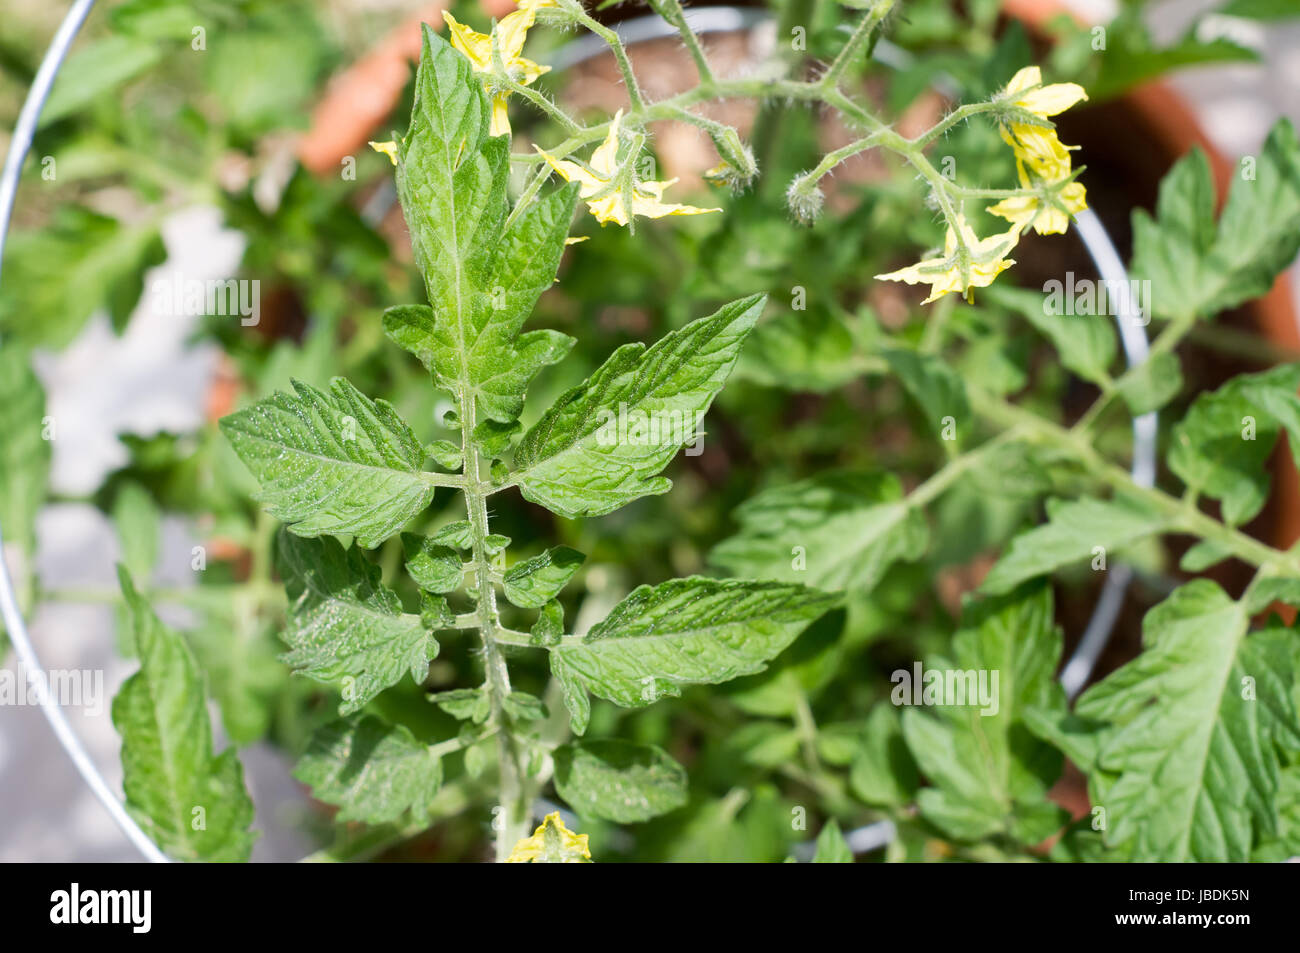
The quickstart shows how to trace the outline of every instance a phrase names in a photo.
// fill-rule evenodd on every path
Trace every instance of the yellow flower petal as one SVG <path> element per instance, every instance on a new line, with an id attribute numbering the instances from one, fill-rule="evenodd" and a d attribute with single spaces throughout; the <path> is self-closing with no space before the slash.
<path id="1" fill-rule="evenodd" d="M 509 135 L 511 131 L 508 115 L 508 109 L 507 105 L 508 95 L 503 93 L 492 96 L 492 108 L 489 132 L 491 136 Z"/>
<path id="2" fill-rule="evenodd" d="M 931 284 L 931 294 L 921 303 L 928 304 L 951 292 L 968 293 L 972 288 L 988 286 L 1001 273 L 1016 263 L 1005 257 L 1019 240 L 1019 229 L 1014 227 L 1010 231 L 980 240 L 962 217 L 958 216 L 958 227 L 971 259 L 964 273 L 957 259 L 957 232 L 950 227 L 945 239 L 944 256 L 925 260 L 891 273 L 876 275 L 876 279 L 902 281 L 910 285 Z"/>
<path id="3" fill-rule="evenodd" d="M 615 114 L 605 139 L 592 155 L 590 165 L 595 172 L 607 178 L 613 175 L 616 168 L 619 129 L 622 113 L 621 107 Z"/>
<path id="4" fill-rule="evenodd" d="M 551 167 L 566 181 L 577 181 L 579 185 L 580 195 L 586 198 L 607 187 L 608 182 L 599 178 L 578 164 L 567 160 L 560 160 L 535 145 L 536 150 Z"/>
<path id="5" fill-rule="evenodd" d="M 397 146 L 397 142 L 391 141 L 379 142 L 371 141 L 367 144 L 375 151 L 387 155 L 394 166 L 398 165 Z"/>
<path id="6" fill-rule="evenodd" d="M 1041 86 L 1042 81 L 1041 72 L 1037 66 L 1031 66 L 1018 71 L 1006 88 L 1006 92 L 1012 94 L 1021 93 L 1014 101 L 1016 105 L 1036 115 L 1046 118 L 1057 114 L 1088 98 L 1083 87 L 1075 83 L 1052 84 Z"/>
<path id="7" fill-rule="evenodd" d="M 507 863 L 589 863 L 591 858 L 588 842 L 588 835 L 574 833 L 567 828 L 558 812 L 551 812 L 535 830 L 533 835 L 518 842 L 507 859 Z"/>
<path id="8" fill-rule="evenodd" d="M 505 16 L 497 25 L 496 30 L 502 59 L 504 63 L 509 64 L 520 56 L 526 39 L 527 32 L 535 23 L 535 14 L 533 8 L 521 8 Z"/>
<path id="9" fill-rule="evenodd" d="M 491 39 L 489 35 L 479 33 L 458 22 L 449 12 L 443 12 L 443 18 L 448 27 L 452 46 L 470 60 L 473 70 L 481 72 L 491 68 Z"/>

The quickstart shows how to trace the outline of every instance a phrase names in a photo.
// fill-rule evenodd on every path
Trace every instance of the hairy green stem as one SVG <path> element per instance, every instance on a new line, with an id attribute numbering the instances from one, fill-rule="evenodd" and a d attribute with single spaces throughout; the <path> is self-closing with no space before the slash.
<path id="1" fill-rule="evenodd" d="M 476 596 L 475 611 L 482 644 L 492 723 L 498 728 L 499 810 L 492 823 L 496 832 L 496 858 L 499 863 L 508 857 L 514 844 L 526 835 L 531 813 L 524 791 L 523 759 L 504 702 L 512 690 L 507 666 L 496 638 L 499 625 L 495 590 L 486 549 L 489 524 L 486 501 L 480 478 L 481 460 L 473 435 L 476 411 L 474 394 L 465 388 L 458 394 L 464 464 L 464 493 L 471 530 Z"/>

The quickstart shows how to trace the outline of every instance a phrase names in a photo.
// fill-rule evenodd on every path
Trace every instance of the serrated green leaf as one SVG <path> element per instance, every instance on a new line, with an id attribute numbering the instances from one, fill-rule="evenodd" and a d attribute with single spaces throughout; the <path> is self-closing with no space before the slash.
<path id="1" fill-rule="evenodd" d="M 1276 831 L 1274 807 L 1279 783 L 1279 748 L 1300 751 L 1300 727 L 1296 712 L 1295 631 L 1277 623 L 1247 638 L 1248 612 L 1210 580 L 1196 580 L 1178 589 L 1144 618 L 1142 654 L 1087 691 L 1075 707 L 1080 716 L 1104 724 L 1097 734 L 1097 766 L 1114 775 L 1103 796 L 1109 820 L 1104 837 L 1108 846 L 1126 849 L 1137 862 L 1245 861 L 1258 837 Z"/>
<path id="2" fill-rule="evenodd" d="M 878 703 L 871 710 L 861 746 L 850 767 L 850 786 L 854 794 L 865 803 L 872 805 L 901 807 L 913 801 L 920 786 L 920 779 L 915 763 L 904 740 L 898 709 L 891 704 Z"/>
<path id="3" fill-rule="evenodd" d="M 518 563 L 505 572 L 503 579 L 503 590 L 507 599 L 517 607 L 539 609 L 556 597 L 585 561 L 585 555 L 567 546 L 560 546 L 548 550 L 539 555 Z"/>
<path id="4" fill-rule="evenodd" d="M 1162 352 L 1143 362 L 1121 377 L 1117 384 L 1116 391 L 1125 402 L 1132 415 L 1139 416 L 1162 408 L 1181 391 L 1183 384 L 1181 365 L 1177 356 L 1169 352 Z"/>
<path id="5" fill-rule="evenodd" d="M 659 747 L 611 739 L 574 742 L 555 749 L 555 782 L 558 793 L 582 816 L 601 818 L 619 823 L 638 823 L 683 807 L 687 801 L 687 776 L 684 769 Z"/>
<path id="6" fill-rule="evenodd" d="M 51 445 L 43 436 L 45 409 L 44 390 L 30 368 L 27 354 L 9 341 L 0 350 L 0 524 L 6 543 L 17 546 L 30 557 L 34 553 L 36 516 L 45 498 L 50 465 Z"/>
<path id="7" fill-rule="evenodd" d="M 473 540 L 473 533 L 471 525 L 468 521 L 457 521 L 445 525 L 439 529 L 428 539 L 431 544 L 443 545 L 462 550 L 468 550 L 472 548 Z"/>
<path id="8" fill-rule="evenodd" d="M 1282 425 L 1264 405 L 1295 400 L 1300 384 L 1300 365 L 1287 365 L 1258 374 L 1238 376 L 1213 392 L 1200 395 L 1173 431 L 1168 456 L 1169 467 L 1190 489 L 1220 499 L 1223 519 L 1231 526 L 1240 525 L 1256 516 L 1268 498 L 1270 475 L 1267 465 Z"/>
<path id="9" fill-rule="evenodd" d="M 152 574 L 158 559 L 161 537 L 161 513 L 153 499 L 145 489 L 135 482 L 126 482 L 119 489 L 113 503 L 112 518 L 117 535 L 122 548 L 123 562 L 133 577 L 148 579 Z"/>
<path id="10" fill-rule="evenodd" d="M 924 817 L 955 838 L 977 841 L 1000 831 L 1026 844 L 1035 844 L 1063 826 L 1069 814 L 1046 802 L 1046 793 L 1061 773 L 1062 759 L 1056 749 L 1033 736 L 1022 723 L 1026 708 L 1064 712 L 1065 696 L 1054 677 L 1063 642 L 1053 623 L 1051 589 L 1041 585 L 969 605 L 963 614 L 962 627 L 952 641 L 952 660 L 928 660 L 923 668 L 985 674 L 987 688 L 996 691 L 993 705 L 983 708 L 978 700 L 926 709 L 909 707 L 902 712 L 902 726 L 907 745 L 922 773 L 934 785 L 920 791 L 916 801 Z M 905 695 L 906 683 L 898 682 L 893 693 Z M 999 679 L 995 690 L 991 680 L 995 672 Z"/>
<path id="11" fill-rule="evenodd" d="M 1155 220 L 1141 211 L 1134 211 L 1134 274 L 1152 282 L 1150 310 L 1166 317 L 1211 315 L 1268 292 L 1278 273 L 1293 261 L 1300 246 L 1300 143 L 1290 122 L 1284 118 L 1274 125 L 1259 156 L 1248 156 L 1238 168 L 1227 203 L 1216 227 L 1213 218 L 1213 188 L 1207 160 L 1198 149 L 1179 162 L 1162 182 Z"/>
<path id="12" fill-rule="evenodd" d="M 506 229 L 509 137 L 488 137 L 490 107 L 482 84 L 472 77 L 469 61 L 425 25 L 410 128 L 401 146 L 397 174 L 398 191 L 418 264 L 424 276 L 430 306 L 412 305 L 389 309 L 384 316 L 385 331 L 400 346 L 415 354 L 431 373 L 435 382 L 457 394 L 473 396 L 479 416 L 507 423 L 518 417 L 527 385 L 540 368 L 562 359 L 574 342 L 569 336 L 547 330 L 519 333 L 538 298 L 554 281 L 576 203 L 576 186 L 569 184 L 530 204 Z"/>
<path id="13" fill-rule="evenodd" d="M 502 703 L 506 712 L 515 719 L 522 721 L 535 721 L 544 720 L 547 716 L 547 709 L 543 702 L 535 696 L 526 692 L 515 690 L 505 697 Z"/>
<path id="14" fill-rule="evenodd" d="M 1256 580 L 1242 597 L 1242 601 L 1248 613 L 1252 615 L 1266 610 L 1272 602 L 1278 601 L 1293 605 L 1300 605 L 1300 578 L 1279 576 L 1277 577 L 1263 577 Z"/>
<path id="15" fill-rule="evenodd" d="M 1219 543 L 1209 540 L 1203 540 L 1190 547 L 1180 560 L 1179 566 L 1184 572 L 1195 573 L 1202 572 L 1210 567 L 1224 560 L 1232 557 L 1233 553 Z"/>
<path id="16" fill-rule="evenodd" d="M 441 760 L 401 725 L 389 725 L 372 715 L 339 720 L 318 729 L 294 771 L 294 777 L 310 786 L 315 799 L 339 806 L 338 821 L 360 821 L 372 824 L 394 823 L 408 816 L 415 821 L 427 817 L 443 777 Z"/>
<path id="17" fill-rule="evenodd" d="M 813 698 L 841 671 L 844 649 L 843 638 L 847 615 L 844 609 L 832 609 L 808 626 L 797 641 L 762 672 L 738 678 L 729 683 L 725 691 L 728 700 L 747 713 L 761 716 L 794 718 L 808 699 Z"/>
<path id="18" fill-rule="evenodd" d="M 530 630 L 531 644 L 538 646 L 548 646 L 558 643 L 563 634 L 564 626 L 564 608 L 558 601 L 553 599 L 542 606 L 534 623 Z"/>
<path id="19" fill-rule="evenodd" d="M 404 614 L 396 594 L 382 585 L 380 568 L 369 561 L 356 547 L 346 549 L 333 538 L 305 539 L 283 531 L 278 535 L 276 560 L 289 600 L 284 639 L 291 649 L 282 659 L 306 676 L 338 688 L 342 693 L 339 715 L 348 715 L 361 709 L 381 691 L 394 685 L 408 672 L 417 683 L 426 678 L 428 662 L 437 656 L 438 645 L 419 616 Z"/>
<path id="20" fill-rule="evenodd" d="M 73 339 L 96 309 L 107 309 L 115 331 L 123 330 L 142 295 L 143 278 L 149 268 L 159 264 L 167 257 L 156 222 L 128 224 L 79 206 L 61 205 L 50 223 L 38 230 L 15 233 L 6 249 L 4 294 L 0 299 L 0 326 L 16 340 L 29 344 L 61 348 Z"/>
<path id="21" fill-rule="evenodd" d="M 259 500 L 294 533 L 308 537 L 332 534 L 354 535 L 362 546 L 372 549 L 431 503 L 436 487 L 421 469 L 425 449 L 387 401 L 372 401 L 341 377 L 330 381 L 330 395 L 294 380 L 295 395 L 281 393 L 220 420 L 222 431 L 261 485 Z"/>
<path id="22" fill-rule="evenodd" d="M 1047 503 L 1048 522 L 1017 536 L 981 585 L 981 591 L 993 594 L 1008 592 L 1025 580 L 1051 572 L 1060 567 L 1101 555 L 1109 562 L 1114 550 L 1163 531 L 1169 527 L 1169 519 L 1134 497 L 1118 496 L 1108 501 L 1086 498 L 1072 501 L 1052 500 Z M 1097 554 L 1096 547 L 1101 547 L 1105 553 Z"/>
<path id="23" fill-rule="evenodd" d="M 636 589 L 581 639 L 551 647 L 552 670 L 570 697 L 584 689 L 625 707 L 643 707 L 666 695 L 679 695 L 682 684 L 714 684 L 758 671 L 790 644 L 807 625 L 834 605 L 836 598 L 798 585 L 691 577 Z M 571 714 L 585 707 L 585 699 L 569 702 Z"/>
<path id="24" fill-rule="evenodd" d="M 434 543 L 431 539 L 404 532 L 401 537 L 404 552 L 407 558 L 405 565 L 407 572 L 420 588 L 429 592 L 442 594 L 457 591 L 461 586 L 464 573 L 464 564 L 458 552 L 451 547 Z"/>
<path id="25" fill-rule="evenodd" d="M 1063 365 L 1084 379 L 1102 385 L 1110 380 L 1109 369 L 1114 362 L 1117 349 L 1116 333 L 1111 319 L 1104 315 L 1070 315 L 1050 307 L 1048 297 L 1040 292 L 994 285 L 984 291 L 988 299 L 1019 314 L 1051 340 Z"/>
<path id="26" fill-rule="evenodd" d="M 883 356 L 908 393 L 921 409 L 922 414 L 932 431 L 944 439 L 950 422 L 953 429 L 953 444 L 957 445 L 969 428 L 971 413 L 964 382 L 947 364 L 935 356 L 910 350 L 893 348 L 884 350 Z"/>
<path id="27" fill-rule="evenodd" d="M 452 442 L 445 440 L 437 440 L 426 447 L 427 454 L 440 466 L 450 471 L 456 471 L 460 469 L 463 463 L 463 454 L 461 448 Z"/>
<path id="28" fill-rule="evenodd" d="M 823 589 L 871 590 L 894 561 L 920 559 L 929 541 L 924 516 L 904 499 L 900 482 L 892 474 L 864 471 L 828 471 L 803 481 L 763 491 L 734 511 L 741 532 L 715 546 L 709 560 L 732 575 L 788 581 L 804 581 Z"/>
<path id="29" fill-rule="evenodd" d="M 461 720 L 471 720 L 477 724 L 483 723 L 490 714 L 491 707 L 489 694 L 481 689 L 456 689 L 430 695 L 429 700 L 454 717 Z"/>
<path id="30" fill-rule="evenodd" d="M 670 333 L 647 350 L 640 342 L 621 346 L 586 382 L 568 392 L 525 434 L 515 451 L 515 479 L 524 497 L 568 518 L 604 515 L 641 496 L 666 492 L 672 482 L 658 475 L 684 444 L 694 439 L 695 427 L 731 372 L 743 341 L 763 309 L 764 296 L 756 295 L 726 305 L 716 313 Z"/>
<path id="31" fill-rule="evenodd" d="M 231 748 L 214 757 L 205 691 L 198 665 L 182 637 L 161 623 L 145 600 L 136 593 L 128 571 L 119 566 L 119 579 L 131 616 L 140 669 L 125 682 L 112 702 L 112 721 L 122 739 L 123 782 L 128 810 L 150 837 L 173 859 L 189 861 L 247 861 L 255 836 L 248 830 L 253 818 L 253 805 L 244 789 L 241 764 Z"/>
<path id="32" fill-rule="evenodd" d="M 818 836 L 816 843 L 816 852 L 812 860 L 813 863 L 854 863 L 854 856 L 842 833 L 838 823 L 833 818 L 826 822 Z"/>

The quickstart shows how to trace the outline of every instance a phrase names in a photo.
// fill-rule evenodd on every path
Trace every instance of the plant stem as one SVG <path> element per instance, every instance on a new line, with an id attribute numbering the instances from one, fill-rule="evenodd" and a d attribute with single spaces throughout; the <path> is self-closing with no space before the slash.
<path id="1" fill-rule="evenodd" d="M 492 578 L 485 541 L 489 533 L 486 497 L 480 479 L 481 460 L 473 435 L 476 411 L 474 395 L 466 388 L 458 395 L 464 463 L 463 491 L 472 535 L 472 554 L 477 595 L 475 608 L 483 651 L 492 722 L 499 729 L 498 754 L 500 811 L 493 823 L 496 833 L 496 860 L 501 863 L 508 857 L 514 844 L 527 835 L 530 811 L 523 787 L 522 757 L 504 701 L 512 691 L 508 670 L 496 638 L 498 623 L 495 586 Z"/>
<path id="2" fill-rule="evenodd" d="M 870 37 L 876 27 L 892 10 L 895 0 L 878 0 L 875 4 L 863 17 L 821 80 L 821 84 L 827 88 L 835 88 L 844 72 Z"/>

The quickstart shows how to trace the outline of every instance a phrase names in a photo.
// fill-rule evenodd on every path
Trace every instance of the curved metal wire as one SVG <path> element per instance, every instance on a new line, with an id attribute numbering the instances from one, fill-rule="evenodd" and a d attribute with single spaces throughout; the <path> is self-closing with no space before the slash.
<path id="1" fill-rule="evenodd" d="M 168 859 L 132 818 L 112 790 L 75 734 L 49 689 L 49 680 L 29 636 L 4 555 L 2 528 L 0 526 L 0 606 L 6 629 L 29 680 L 35 686 L 40 707 L 60 743 L 83 779 L 133 845 L 151 862 L 168 863 Z M 2 276 L 3 255 L 21 170 L 31 145 L 40 115 L 56 76 L 73 41 L 91 10 L 96 0 L 77 0 L 60 25 L 42 61 L 18 118 L 0 181 L 0 272 Z"/>

